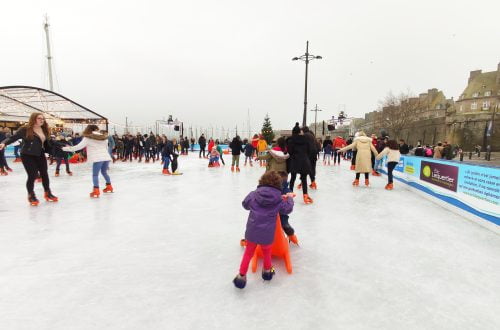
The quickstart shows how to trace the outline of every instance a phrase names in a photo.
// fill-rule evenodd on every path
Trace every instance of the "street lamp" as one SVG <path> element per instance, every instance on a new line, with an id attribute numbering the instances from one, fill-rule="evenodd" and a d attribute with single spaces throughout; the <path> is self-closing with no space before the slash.
<path id="1" fill-rule="evenodd" d="M 308 49 L 309 41 L 307 41 L 306 46 L 306 53 L 298 57 L 296 57 L 292 58 L 293 61 L 300 60 L 304 61 L 306 65 L 305 74 L 305 85 L 304 102 L 303 121 L 302 125 L 306 127 L 307 107 L 307 94 L 308 72 L 308 67 L 309 61 L 313 60 L 314 59 L 322 59 L 322 57 L 309 54 Z"/>

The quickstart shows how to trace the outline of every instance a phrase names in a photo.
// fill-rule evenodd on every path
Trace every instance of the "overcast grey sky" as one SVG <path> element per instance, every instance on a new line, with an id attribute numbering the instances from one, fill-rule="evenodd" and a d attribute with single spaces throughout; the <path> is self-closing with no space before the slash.
<path id="1" fill-rule="evenodd" d="M 309 87 L 309 109 L 316 104 L 323 110 L 317 119 L 327 119 L 345 105 L 348 115 L 359 116 L 376 108 L 387 92 L 410 90 L 417 94 L 433 87 L 443 90 L 447 97 L 457 97 L 466 86 L 469 70 L 494 71 L 500 60 L 500 30 L 499 25 L 500 0 L 468 1 L 421 0 L 285 1 L 225 1 L 190 0 L 178 1 L 19 1 L 3 2 L 0 13 L 0 85 L 28 85 L 48 87 L 43 19 L 45 12 L 49 15 L 54 60 L 57 77 L 56 91 L 119 123 L 125 123 L 125 115 L 135 124 L 153 125 L 154 121 L 171 114 L 189 125 L 245 126 L 249 108 L 253 130 L 260 129 L 264 114 L 269 113 L 274 128 L 290 129 L 296 120 L 301 122 L 303 108 L 304 62 L 292 62 L 291 58 L 305 53 L 305 41 L 310 40 L 310 53 L 324 57 L 310 64 Z M 308 122 L 314 119 L 313 112 L 308 113 Z"/>

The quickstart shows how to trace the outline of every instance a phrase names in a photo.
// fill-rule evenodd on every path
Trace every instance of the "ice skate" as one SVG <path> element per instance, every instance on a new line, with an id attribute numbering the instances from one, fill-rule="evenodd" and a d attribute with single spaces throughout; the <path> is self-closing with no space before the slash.
<path id="1" fill-rule="evenodd" d="M 99 188 L 98 187 L 94 187 L 92 192 L 89 194 L 91 198 L 99 198 L 100 194 Z"/>
<path id="2" fill-rule="evenodd" d="M 291 242 L 296 245 L 300 245 L 298 243 L 298 239 L 296 235 L 294 234 L 289 236 L 288 235 L 289 242 Z"/>
<path id="3" fill-rule="evenodd" d="M 314 181 L 308 186 L 312 189 L 316 189 L 315 190 L 317 189 L 317 185 L 315 181 Z"/>
<path id="4" fill-rule="evenodd" d="M 48 191 L 44 193 L 44 197 L 47 202 L 58 202 L 58 198 L 51 193 L 51 191 Z"/>
<path id="5" fill-rule="evenodd" d="M 171 174 L 168 169 L 163 169 L 162 174 L 167 175 L 171 175 Z"/>
<path id="6" fill-rule="evenodd" d="M 233 164 L 231 167 L 231 171 L 234 172 L 234 169 L 235 171 Z"/>
<path id="7" fill-rule="evenodd" d="M 313 202 L 312 198 L 309 197 L 308 194 L 304 194 L 303 197 L 304 203 L 307 204 L 312 204 Z"/>
<path id="8" fill-rule="evenodd" d="M 71 176 L 74 174 L 70 171 L 66 171 L 67 175 Z"/>
<path id="9" fill-rule="evenodd" d="M 28 200 L 31 206 L 37 206 L 39 205 L 39 201 L 36 196 L 35 193 L 30 193 L 28 196 Z"/>
<path id="10" fill-rule="evenodd" d="M 369 186 L 369 179 L 365 179 L 365 186 Z"/>
<path id="11" fill-rule="evenodd" d="M 111 184 L 112 183 L 106 183 L 106 187 L 103 189 L 103 193 L 113 193 L 113 188 Z"/>
<path id="12" fill-rule="evenodd" d="M 359 179 L 355 179 L 352 184 L 354 186 L 359 186 Z"/>
<path id="13" fill-rule="evenodd" d="M 297 187 L 297 189 L 301 189 L 302 188 L 302 184 L 300 182 Z"/>
<path id="14" fill-rule="evenodd" d="M 241 239 L 240 242 L 240 246 L 245 247 L 247 246 L 247 243 L 246 239 Z"/>
<path id="15" fill-rule="evenodd" d="M 262 277 L 265 281 L 269 281 L 272 280 L 273 276 L 275 275 L 275 271 L 274 267 L 272 267 L 268 270 L 263 270 L 262 273 Z"/>
<path id="16" fill-rule="evenodd" d="M 55 173 L 55 177 L 59 177 L 60 173 L 59 170 L 56 170 Z"/>
<path id="17" fill-rule="evenodd" d="M 351 165 L 350 168 L 350 170 L 355 170 L 355 165 Z"/>
<path id="18" fill-rule="evenodd" d="M 12 168 L 8 167 L 5 168 L 7 172 L 13 172 Z"/>
<path id="19" fill-rule="evenodd" d="M 372 170 L 372 175 L 375 176 L 380 176 L 382 175 L 374 170 Z"/>
<path id="20" fill-rule="evenodd" d="M 240 172 L 240 168 L 238 167 L 236 167 L 236 172 Z"/>
<path id="21" fill-rule="evenodd" d="M 393 190 L 393 183 L 388 183 L 385 187 L 386 190 Z"/>
<path id="22" fill-rule="evenodd" d="M 240 289 L 243 289 L 246 285 L 246 276 L 244 275 L 238 274 L 233 280 L 234 286 Z"/>
<path id="23" fill-rule="evenodd" d="M 7 170 L 6 172 L 3 168 L 1 169 L 0 170 L 0 176 L 7 176 L 8 174 Z"/>

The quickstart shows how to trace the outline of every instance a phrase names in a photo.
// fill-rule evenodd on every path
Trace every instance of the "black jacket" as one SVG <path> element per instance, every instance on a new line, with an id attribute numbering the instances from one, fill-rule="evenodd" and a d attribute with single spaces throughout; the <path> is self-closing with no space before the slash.
<path id="1" fill-rule="evenodd" d="M 23 145 L 21 150 L 21 154 L 36 156 L 41 156 L 45 153 L 51 153 L 52 151 L 49 140 L 51 136 L 47 136 L 43 145 L 40 138 L 34 133 L 33 139 L 28 139 L 26 135 L 27 133 L 27 128 L 22 126 L 15 134 L 1 142 L 1 143 L 8 145 L 20 139 L 24 140 L 23 141 Z"/>
<path id="2" fill-rule="evenodd" d="M 233 155 L 240 155 L 243 150 L 242 145 L 242 141 L 238 139 L 234 138 L 230 144 L 229 146 L 231 149 L 232 156 Z"/>
<path id="3" fill-rule="evenodd" d="M 52 142 L 53 150 L 53 156 L 57 158 L 67 158 L 69 154 L 69 152 L 66 152 L 61 149 L 66 146 L 71 146 L 71 145 L 68 141 L 62 140 L 63 141 L 59 141 L 55 140 L 57 141 Z"/>
<path id="4" fill-rule="evenodd" d="M 400 144 L 399 151 L 400 149 L 400 154 L 405 155 L 409 153 L 409 146 L 405 143 L 401 145 Z"/>
<path id="5" fill-rule="evenodd" d="M 206 138 L 202 136 L 200 136 L 199 140 L 198 138 L 198 143 L 201 148 L 204 148 L 206 145 Z"/>
<path id="6" fill-rule="evenodd" d="M 299 173 L 303 175 L 310 174 L 312 169 L 310 159 L 311 152 L 310 147 L 310 143 L 305 135 L 292 135 L 287 141 L 287 150 L 290 155 L 289 172 L 292 173 Z"/>

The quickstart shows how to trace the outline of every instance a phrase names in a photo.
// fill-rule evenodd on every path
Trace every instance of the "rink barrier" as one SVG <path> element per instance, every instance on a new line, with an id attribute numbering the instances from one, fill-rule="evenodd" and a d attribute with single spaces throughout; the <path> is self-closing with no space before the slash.
<path id="1" fill-rule="evenodd" d="M 460 163 L 458 162 L 411 156 L 401 156 L 401 160 L 393 172 L 394 179 L 405 184 L 412 190 L 426 198 L 491 230 L 500 233 L 500 167 Z M 384 158 L 380 172 L 387 174 L 386 158 Z"/>

